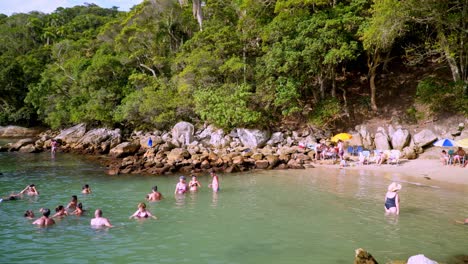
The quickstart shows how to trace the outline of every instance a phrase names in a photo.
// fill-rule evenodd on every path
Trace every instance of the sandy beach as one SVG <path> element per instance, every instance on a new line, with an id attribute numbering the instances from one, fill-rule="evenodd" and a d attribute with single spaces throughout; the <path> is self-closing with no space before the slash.
<path id="1" fill-rule="evenodd" d="M 397 175 L 404 181 L 408 181 L 431 185 L 436 185 L 442 187 L 468 189 L 468 167 L 461 168 L 459 164 L 455 165 L 444 165 L 436 158 L 426 157 L 413 160 L 401 160 L 398 165 L 390 164 L 384 164 L 379 166 L 373 163 L 366 165 L 357 165 L 357 163 L 352 161 L 348 163 L 349 166 L 342 168 L 337 164 L 328 164 L 325 162 L 317 161 L 313 166 L 358 171 L 362 171 L 362 170 L 375 172 L 377 173 Z"/>

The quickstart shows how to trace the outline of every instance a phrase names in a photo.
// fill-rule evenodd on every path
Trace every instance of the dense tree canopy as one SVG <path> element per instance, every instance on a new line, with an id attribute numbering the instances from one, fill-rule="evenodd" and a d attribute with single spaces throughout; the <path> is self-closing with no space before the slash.
<path id="1" fill-rule="evenodd" d="M 69 8 L 59 8 L 51 14 L 33 12 L 26 14 L 0 15 L 0 124 L 44 124 L 57 128 L 80 122 L 96 125 L 119 126 L 135 128 L 166 128 L 178 121 L 207 122 L 226 129 L 237 127 L 271 127 L 284 120 L 292 119 L 317 125 L 327 125 L 349 114 L 349 93 L 349 75 L 360 72 L 366 79 L 358 94 L 368 97 L 372 111 L 378 111 L 379 97 L 387 87 L 379 87 L 375 80 L 392 58 L 409 67 L 416 67 L 431 59 L 451 72 L 452 80 L 426 79 L 417 87 L 421 102 L 432 105 L 432 109 L 468 114 L 468 55 L 467 2 L 462 0 L 397 1 L 391 0 L 146 0 L 128 12 L 120 12 L 115 8 L 107 9 L 91 4 Z M 457 108 L 452 109 L 430 95 L 438 93 Z"/>

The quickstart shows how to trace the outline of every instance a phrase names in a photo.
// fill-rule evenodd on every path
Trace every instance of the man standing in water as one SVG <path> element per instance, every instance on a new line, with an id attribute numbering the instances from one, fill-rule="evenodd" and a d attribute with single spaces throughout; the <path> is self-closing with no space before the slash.
<path id="1" fill-rule="evenodd" d="M 150 201 L 158 201 L 162 199 L 162 194 L 159 192 L 158 191 L 157 186 L 154 186 L 151 193 L 147 195 L 147 200 Z"/>
<path id="2" fill-rule="evenodd" d="M 112 226 L 108 219 L 103 217 L 102 216 L 102 210 L 100 209 L 96 209 L 95 214 L 95 218 L 91 219 L 91 226 L 96 227 L 102 227 L 104 226 L 108 227 L 112 227 Z"/>
<path id="3" fill-rule="evenodd" d="M 33 224 L 43 226 L 49 226 L 55 224 L 55 222 L 54 220 L 49 218 L 50 212 L 50 210 L 46 208 L 42 210 L 43 216 L 34 221 Z"/>

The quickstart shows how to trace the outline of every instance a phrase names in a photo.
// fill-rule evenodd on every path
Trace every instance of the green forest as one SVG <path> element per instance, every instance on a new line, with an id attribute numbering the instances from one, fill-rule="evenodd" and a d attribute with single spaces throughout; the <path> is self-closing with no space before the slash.
<path id="1" fill-rule="evenodd" d="M 346 117 L 351 105 L 361 105 L 377 115 L 388 85 L 379 85 L 378 78 L 392 67 L 401 66 L 411 70 L 426 67 L 428 62 L 447 73 L 429 75 L 415 83 L 417 100 L 435 112 L 441 111 L 468 115 L 468 0 L 161 0 L 146 0 L 125 13 L 116 7 L 108 9 L 93 4 L 57 9 L 51 13 L 31 12 L 27 14 L 0 15 L 0 124 L 42 125 L 59 128 L 82 122 L 93 125 L 142 129 L 165 129 L 182 120 L 197 124 L 208 123 L 226 129 L 237 127 L 272 127 L 287 121 L 326 126 Z M 356 88 L 356 81 L 363 77 L 364 81 Z"/>

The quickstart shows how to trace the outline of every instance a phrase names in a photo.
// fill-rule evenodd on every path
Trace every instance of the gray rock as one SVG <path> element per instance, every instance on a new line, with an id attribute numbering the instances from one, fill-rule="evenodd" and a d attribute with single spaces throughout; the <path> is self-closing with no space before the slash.
<path id="1" fill-rule="evenodd" d="M 417 147 L 404 147 L 402 151 L 402 158 L 405 158 L 410 160 L 412 159 L 416 159 L 418 155 L 417 154 Z"/>
<path id="2" fill-rule="evenodd" d="M 54 138 L 57 139 L 68 144 L 76 143 L 85 135 L 86 131 L 86 124 L 82 123 L 67 129 L 62 130 L 59 135 Z"/>
<path id="3" fill-rule="evenodd" d="M 0 126 L 0 137 L 33 137 L 37 136 L 40 132 L 40 130 L 36 129 L 22 127 L 16 126 Z"/>
<path id="4" fill-rule="evenodd" d="M 374 138 L 375 148 L 378 150 L 387 150 L 391 149 L 390 147 L 389 138 L 384 128 L 380 127 L 378 127 L 377 131 Z"/>
<path id="5" fill-rule="evenodd" d="M 179 162 L 190 157 L 190 154 L 186 149 L 182 148 L 175 148 L 174 150 L 173 148 L 167 156 L 168 162 L 172 163 L 173 162 Z"/>
<path id="6" fill-rule="evenodd" d="M 269 168 L 269 164 L 270 165 L 268 161 L 266 160 L 256 160 L 255 163 L 255 167 L 258 169 L 265 169 Z"/>
<path id="7" fill-rule="evenodd" d="M 401 150 L 405 147 L 408 146 L 410 139 L 410 135 L 408 130 L 399 128 L 393 134 L 391 141 L 393 149 L 396 149 Z"/>
<path id="8" fill-rule="evenodd" d="M 361 137 L 362 141 L 362 146 L 366 149 L 371 149 L 373 148 L 372 139 L 370 132 L 368 131 L 366 126 L 361 126 L 359 131 L 358 131 Z"/>
<path id="9" fill-rule="evenodd" d="M 360 134 L 361 133 L 353 132 L 349 134 L 353 135 L 352 136 L 352 137 L 348 142 L 347 140 L 347 145 L 350 146 L 361 146 L 363 145 L 362 140 L 362 138 Z"/>
<path id="10" fill-rule="evenodd" d="M 36 144 L 35 143 L 34 139 L 30 138 L 25 138 L 27 139 L 22 139 L 18 141 L 17 142 L 10 145 L 9 148 L 10 151 L 16 151 L 23 147 L 24 146 L 32 144 Z"/>
<path id="11" fill-rule="evenodd" d="M 424 147 L 429 145 L 438 139 L 437 138 L 437 137 L 433 131 L 428 129 L 425 129 L 415 134 L 413 137 L 414 144 L 420 146 L 420 147 Z"/>
<path id="12" fill-rule="evenodd" d="M 77 142 L 77 144 L 82 146 L 83 148 L 100 149 L 103 142 L 107 141 L 112 142 L 112 147 L 117 146 L 121 141 L 121 133 L 120 129 L 116 129 L 112 130 L 104 128 L 97 129 L 93 129 L 89 131 L 81 138 Z"/>
<path id="13" fill-rule="evenodd" d="M 284 141 L 284 134 L 281 132 L 274 132 L 271 137 L 267 142 L 266 144 L 272 146 L 273 146 Z"/>
<path id="14" fill-rule="evenodd" d="M 263 147 L 269 138 L 269 134 L 267 131 L 263 131 L 256 129 L 237 129 L 237 131 L 240 140 L 244 146 L 253 148 L 256 147 Z"/>
<path id="15" fill-rule="evenodd" d="M 109 155 L 115 157 L 124 157 L 130 155 L 132 155 L 136 153 L 140 147 L 140 144 L 136 142 L 123 142 L 118 145 L 110 150 Z"/>
<path id="16" fill-rule="evenodd" d="M 28 153 L 32 153 L 37 152 L 37 150 L 33 144 L 27 144 L 29 145 L 22 146 L 19 150 L 19 152 Z"/>
<path id="17" fill-rule="evenodd" d="M 189 145 L 194 139 L 194 126 L 191 124 L 187 122 L 179 122 L 174 126 L 172 130 L 172 134 L 173 140 L 183 145 Z"/>

